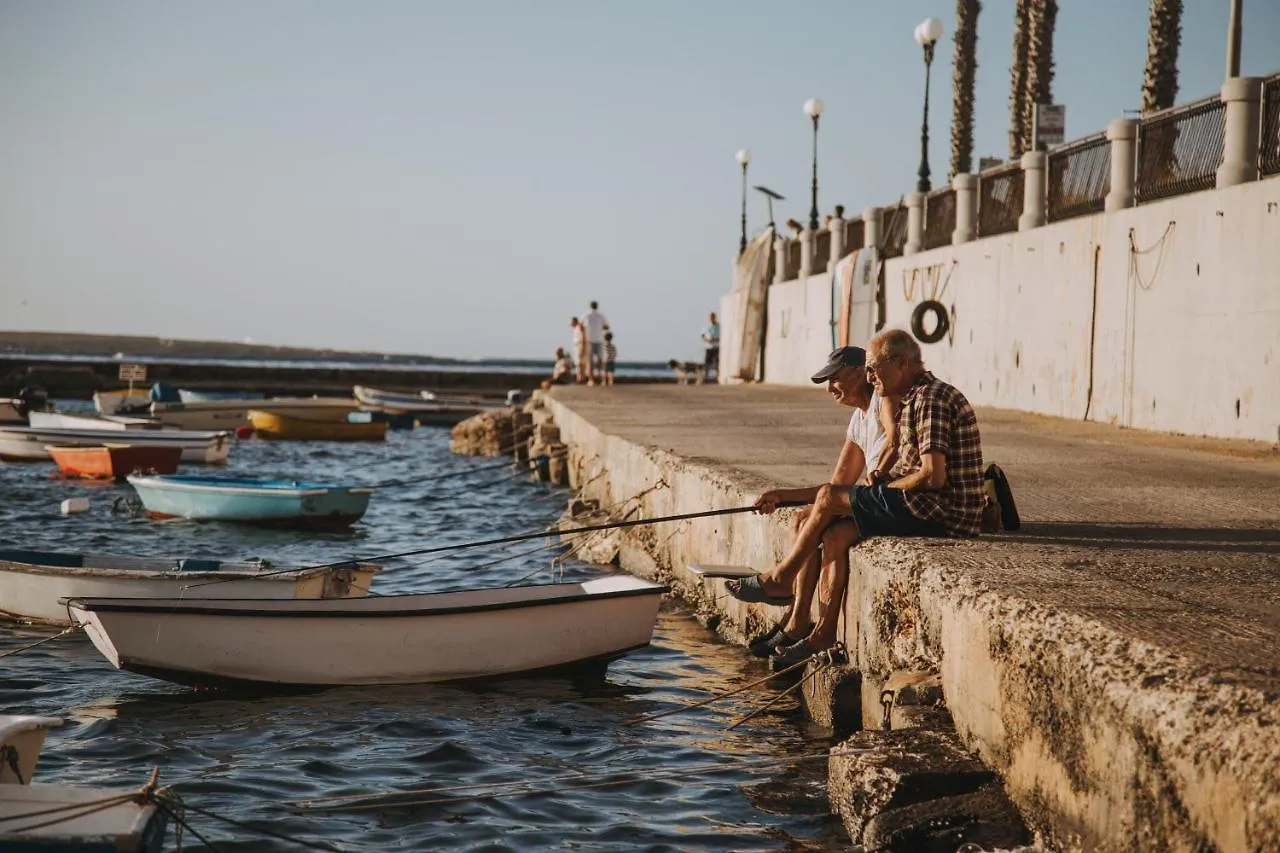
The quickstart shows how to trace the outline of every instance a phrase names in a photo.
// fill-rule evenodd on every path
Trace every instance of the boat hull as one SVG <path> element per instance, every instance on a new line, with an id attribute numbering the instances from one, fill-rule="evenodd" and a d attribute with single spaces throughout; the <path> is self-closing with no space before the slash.
<path id="1" fill-rule="evenodd" d="M 0 617 L 30 623 L 65 626 L 72 623 L 63 599 L 81 597 L 172 598 L 197 597 L 204 599 L 311 599 L 360 597 L 367 594 L 379 565 L 367 563 L 327 567 L 299 567 L 288 571 L 265 564 L 227 563 L 202 561 L 210 570 L 204 571 L 178 568 L 178 561 L 83 556 L 77 555 L 23 555 L 22 560 L 8 559 L 0 551 Z M 55 565 L 54 562 L 78 563 L 82 565 Z"/>
<path id="2" fill-rule="evenodd" d="M 252 480 L 239 485 L 233 478 L 144 477 L 130 476 L 127 480 L 136 490 L 148 514 L 156 518 L 182 518 L 201 521 L 224 521 L 270 526 L 302 527 L 312 529 L 334 529 L 349 526 L 364 516 L 372 492 L 372 488 L 299 483 L 296 488 L 269 488 L 251 485 Z"/>
<path id="3" fill-rule="evenodd" d="M 431 683 L 507 676 L 609 660 L 649 644 L 664 588 L 626 575 L 577 584 L 374 598 L 356 602 L 278 602 L 266 607 L 244 602 L 226 602 L 224 606 L 195 602 L 72 600 L 68 606 L 100 652 L 117 667 L 184 684 L 203 686 L 246 684 L 298 687 Z M 467 604 L 490 594 L 483 605 Z M 529 593 L 545 597 L 522 600 Z"/>
<path id="4" fill-rule="evenodd" d="M 111 444 L 94 447 L 61 446 L 51 445 L 46 448 L 61 472 L 69 476 L 90 479 L 111 479 L 122 483 L 127 475 L 136 471 L 147 471 L 159 474 L 170 474 L 176 472 L 182 455 L 182 448 L 177 446 Z"/>
<path id="5" fill-rule="evenodd" d="M 309 417 L 297 417 L 284 415 L 274 411 L 251 410 L 249 416 L 256 436 L 270 440 L 358 441 L 384 441 L 389 425 L 387 421 L 373 421 L 362 423 L 353 423 L 345 421 L 316 420 Z"/>
<path id="6" fill-rule="evenodd" d="M 132 851 L 136 853 L 160 853 L 168 825 L 168 813 L 155 805 L 127 800 L 111 806 L 94 808 L 96 804 L 108 799 L 138 794 L 138 789 L 102 788 L 85 788 L 37 783 L 29 785 L 0 785 L 0 849 L 54 853 L 103 853 L 107 851 Z M 52 812 L 64 816 L 59 820 L 34 818 L 24 820 L 18 816 Z"/>
<path id="7" fill-rule="evenodd" d="M 66 429 L 0 426 L 0 459 L 7 461 L 50 461 L 50 454 L 46 447 L 52 445 L 98 445 L 143 440 L 149 445 L 181 447 L 181 461 L 214 465 L 226 464 L 234 438 L 227 432 L 195 432 L 160 430 L 82 429 L 70 428 Z"/>
<path id="8" fill-rule="evenodd" d="M 360 409 L 357 400 L 342 398 L 276 398 L 272 399 L 246 399 L 185 403 L 153 403 L 150 410 L 152 416 L 166 426 L 188 429 L 233 429 L 250 424 L 249 411 L 254 410 L 269 411 L 287 416 L 304 416 L 315 420 L 344 421 L 349 414 Z"/>

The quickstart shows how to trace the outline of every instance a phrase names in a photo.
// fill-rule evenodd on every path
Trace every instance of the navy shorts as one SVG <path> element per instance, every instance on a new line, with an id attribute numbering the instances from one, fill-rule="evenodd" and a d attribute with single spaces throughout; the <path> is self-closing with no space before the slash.
<path id="1" fill-rule="evenodd" d="M 883 484 L 868 486 L 853 486 L 850 491 L 851 513 L 863 537 L 882 535 L 889 536 L 945 536 L 946 532 L 941 523 L 916 517 L 906 506 L 901 490 L 889 488 Z"/>

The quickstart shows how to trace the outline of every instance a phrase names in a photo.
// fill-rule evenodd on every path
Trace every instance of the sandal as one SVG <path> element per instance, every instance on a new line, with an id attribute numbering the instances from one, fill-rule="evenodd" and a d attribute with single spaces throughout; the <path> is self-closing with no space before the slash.
<path id="1" fill-rule="evenodd" d="M 782 627 L 786 620 L 775 625 L 770 631 L 757 637 L 749 642 L 748 649 L 753 656 L 760 658 L 767 658 L 777 653 L 779 649 L 792 645 L 802 639 L 789 635 Z M 804 636 L 808 636 L 806 631 Z"/>
<path id="2" fill-rule="evenodd" d="M 775 672 L 779 672 L 802 662 L 820 651 L 810 644 L 807 638 L 781 649 L 770 658 L 770 667 Z"/>
<path id="3" fill-rule="evenodd" d="M 741 601 L 749 603 L 762 603 L 777 606 L 790 606 L 794 600 L 793 595 L 779 596 L 774 596 L 765 591 L 757 575 L 750 577 L 726 581 L 726 588 L 731 596 Z"/>

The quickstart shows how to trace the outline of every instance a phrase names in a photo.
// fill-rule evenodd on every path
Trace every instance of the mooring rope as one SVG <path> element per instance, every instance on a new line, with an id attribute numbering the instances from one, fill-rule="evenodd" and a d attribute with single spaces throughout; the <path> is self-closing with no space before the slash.
<path id="1" fill-rule="evenodd" d="M 790 686 L 747 714 L 743 716 L 727 727 L 725 731 L 731 731 L 746 722 L 773 706 L 787 696 L 800 689 L 812 678 L 831 667 L 831 660 L 829 655 L 824 659 L 820 658 L 824 652 L 818 652 L 805 659 L 803 663 L 815 662 L 819 664 L 795 684 Z"/>
<path id="2" fill-rule="evenodd" d="M 8 657 L 39 646 L 43 644 L 81 630 L 83 626 L 79 624 L 74 624 L 53 635 L 29 644 L 0 654 L 0 658 Z"/>

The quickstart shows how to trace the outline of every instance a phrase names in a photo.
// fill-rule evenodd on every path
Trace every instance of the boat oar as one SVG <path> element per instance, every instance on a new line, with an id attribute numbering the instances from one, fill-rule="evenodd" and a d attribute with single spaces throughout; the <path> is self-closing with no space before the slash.
<path id="1" fill-rule="evenodd" d="M 351 559 L 308 567 L 312 569 L 337 567 L 359 562 L 381 562 L 394 559 L 519 542 L 561 533 L 574 535 L 598 531 L 629 528 L 639 526 L 745 513 L 757 510 L 754 505 L 743 506 L 643 519 L 635 519 L 562 529 L 555 528 L 508 536 L 476 541 L 437 546 L 404 552 Z M 808 505 L 798 501 L 777 502 L 777 507 L 791 507 Z M 189 585 L 188 589 L 225 582 L 218 580 Z M 262 573 L 254 577 L 285 573 L 286 569 L 279 572 Z"/>

